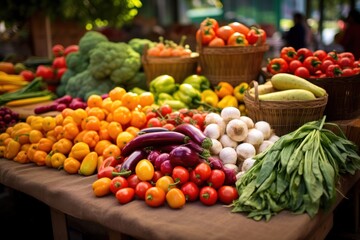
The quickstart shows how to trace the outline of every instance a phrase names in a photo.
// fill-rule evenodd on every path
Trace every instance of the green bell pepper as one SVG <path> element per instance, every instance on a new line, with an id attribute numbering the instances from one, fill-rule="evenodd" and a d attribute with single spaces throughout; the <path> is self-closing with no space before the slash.
<path id="1" fill-rule="evenodd" d="M 166 93 L 171 94 L 175 92 L 177 88 L 177 85 L 175 84 L 175 80 L 172 76 L 168 75 L 160 75 L 151 81 L 149 85 L 150 91 L 151 92 L 156 96 L 161 93 Z"/>
<path id="2" fill-rule="evenodd" d="M 179 87 L 179 90 L 174 93 L 173 96 L 176 100 L 180 100 L 191 108 L 196 108 L 200 105 L 201 101 L 201 95 L 200 91 L 199 91 L 190 84 L 186 83 L 182 83 Z"/>
<path id="3" fill-rule="evenodd" d="M 179 100 L 163 99 L 165 100 L 159 100 L 158 103 L 160 105 L 168 104 L 172 109 L 177 110 L 181 109 L 188 108 L 188 106 L 186 104 Z"/>
<path id="4" fill-rule="evenodd" d="M 183 81 L 183 83 L 187 83 L 192 85 L 193 87 L 201 92 L 207 89 L 210 89 L 211 85 L 210 81 L 205 77 L 205 76 L 201 75 L 194 74 L 189 76 Z"/>
<path id="5" fill-rule="evenodd" d="M 163 92 L 161 93 L 159 93 L 157 99 L 157 101 L 170 100 L 174 100 L 173 96 L 167 93 Z"/>

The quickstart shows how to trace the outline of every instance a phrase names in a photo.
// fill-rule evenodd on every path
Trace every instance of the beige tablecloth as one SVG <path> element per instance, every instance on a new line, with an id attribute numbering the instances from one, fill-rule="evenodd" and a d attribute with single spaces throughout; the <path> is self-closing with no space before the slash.
<path id="1" fill-rule="evenodd" d="M 0 159 L 0 183 L 34 197 L 48 205 L 64 213 L 79 219 L 94 222 L 116 231 L 141 239 L 171 239 L 175 240 L 200 239 L 239 239 L 264 240 L 269 239 L 286 240 L 307 239 L 331 213 L 320 213 L 312 220 L 307 214 L 297 215 L 285 211 L 272 218 L 269 222 L 261 221 L 257 222 L 240 213 L 231 213 L 231 209 L 219 204 L 209 207 L 202 205 L 199 201 L 194 203 L 187 203 L 181 210 L 172 210 L 167 205 L 157 208 L 148 207 L 143 201 L 137 200 L 121 206 L 113 195 L 98 198 L 93 195 L 91 185 L 96 179 L 96 175 L 87 177 L 76 175 L 69 175 L 64 171 L 36 166 L 32 164 L 21 164 L 5 159 Z M 360 173 L 343 178 L 341 185 L 342 193 L 346 195 L 348 191 L 360 178 Z"/>

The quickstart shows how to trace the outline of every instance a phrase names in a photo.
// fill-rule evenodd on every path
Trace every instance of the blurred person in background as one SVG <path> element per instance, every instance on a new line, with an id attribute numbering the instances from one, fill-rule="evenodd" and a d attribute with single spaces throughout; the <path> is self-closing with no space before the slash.
<path id="1" fill-rule="evenodd" d="M 286 46 L 291 46 L 295 48 L 296 51 L 297 49 L 307 47 L 307 36 L 308 30 L 305 19 L 304 15 L 296 11 L 293 15 L 293 20 L 294 24 L 284 36 L 284 39 Z"/>
<path id="2" fill-rule="evenodd" d="M 338 41 L 343 47 L 345 51 L 352 52 L 357 60 L 358 59 L 360 58 L 360 13 L 356 10 L 354 9 L 349 12 L 347 19 L 346 17 L 346 24 L 345 28 Z"/>

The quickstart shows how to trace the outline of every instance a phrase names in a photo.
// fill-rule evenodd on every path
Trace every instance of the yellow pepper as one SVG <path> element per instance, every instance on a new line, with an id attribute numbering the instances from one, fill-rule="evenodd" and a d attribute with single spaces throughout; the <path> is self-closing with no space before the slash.
<path id="1" fill-rule="evenodd" d="M 201 94 L 201 101 L 210 105 L 214 107 L 216 107 L 218 103 L 219 99 L 216 93 L 213 91 L 209 89 L 202 91 Z"/>
<path id="2" fill-rule="evenodd" d="M 234 88 L 230 83 L 226 82 L 219 82 L 217 86 L 215 86 L 215 92 L 220 99 L 228 95 L 232 95 L 234 90 Z"/>
<path id="3" fill-rule="evenodd" d="M 245 93 L 248 88 L 249 90 L 249 84 L 245 82 L 243 82 L 241 83 L 234 88 L 233 94 L 236 98 L 238 101 L 243 102 L 244 96 Z"/>
<path id="4" fill-rule="evenodd" d="M 229 106 L 236 107 L 237 109 L 238 105 L 238 101 L 235 96 L 231 95 L 227 95 L 218 102 L 217 107 L 218 107 L 222 109 L 226 107 L 231 107 Z"/>
<path id="5" fill-rule="evenodd" d="M 110 187 L 111 183 L 111 179 L 107 177 L 103 177 L 103 178 L 98 179 L 93 182 L 92 186 L 93 192 L 96 197 L 101 197 L 107 195 L 111 193 Z"/>

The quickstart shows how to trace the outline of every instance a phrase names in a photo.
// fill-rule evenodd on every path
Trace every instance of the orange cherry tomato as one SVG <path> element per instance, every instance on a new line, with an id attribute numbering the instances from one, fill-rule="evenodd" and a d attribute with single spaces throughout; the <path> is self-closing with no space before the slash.
<path id="1" fill-rule="evenodd" d="M 164 190 L 162 188 L 158 187 L 155 186 L 148 189 L 145 194 L 145 202 L 148 206 L 153 207 L 158 207 L 164 204 L 166 199 L 166 195 Z"/>

